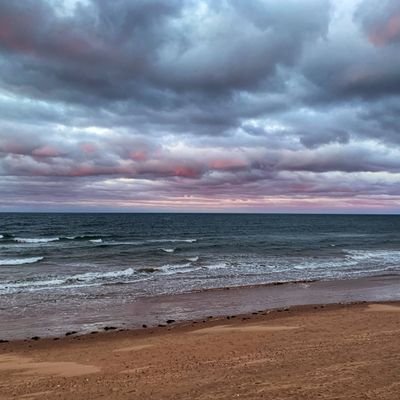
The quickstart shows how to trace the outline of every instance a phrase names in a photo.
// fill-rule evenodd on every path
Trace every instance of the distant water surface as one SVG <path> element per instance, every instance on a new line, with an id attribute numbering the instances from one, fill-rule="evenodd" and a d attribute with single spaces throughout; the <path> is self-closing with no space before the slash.
<path id="1" fill-rule="evenodd" d="M 173 294 L 210 288 L 284 281 L 341 279 L 400 274 L 400 216 L 298 215 L 182 214 L 35 214 L 0 213 L 0 310 L 29 313 L 31 309 L 41 309 L 44 313 L 50 304 L 53 311 L 59 309 L 63 312 L 81 307 L 100 309 L 105 303 L 122 304 L 140 297 L 150 297 L 162 294 Z"/>

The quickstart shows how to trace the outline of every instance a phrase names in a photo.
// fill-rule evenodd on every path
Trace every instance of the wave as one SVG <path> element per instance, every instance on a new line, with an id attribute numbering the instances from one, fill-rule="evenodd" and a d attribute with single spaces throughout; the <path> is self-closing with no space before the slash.
<path id="1" fill-rule="evenodd" d="M 160 269 L 163 275 L 168 275 L 183 274 L 196 271 L 201 269 L 201 267 L 193 267 L 190 261 L 189 263 L 181 264 L 169 264 L 163 265 Z"/>
<path id="2" fill-rule="evenodd" d="M 63 240 L 74 240 L 78 241 L 91 240 L 95 240 L 100 238 L 98 237 L 102 235 L 96 235 L 92 234 L 94 235 L 83 235 L 67 236 L 60 238 Z"/>
<path id="3" fill-rule="evenodd" d="M 150 239 L 144 242 L 151 243 L 163 243 L 170 242 L 172 243 L 177 242 L 192 243 L 197 242 L 197 239 Z"/>
<path id="4" fill-rule="evenodd" d="M 358 261 L 362 261 L 370 259 L 373 260 L 382 259 L 386 261 L 391 261 L 395 262 L 400 260 L 400 250 L 345 250 L 345 253 L 348 258 Z"/>
<path id="5" fill-rule="evenodd" d="M 130 277 L 138 273 L 132 268 L 127 268 L 129 269 L 115 271 L 101 272 L 90 272 L 62 277 L 57 276 L 53 277 L 42 277 L 42 279 L 6 282 L 0 285 L 0 289 L 5 289 L 8 291 L 13 290 L 13 291 L 24 288 L 32 290 L 54 289 L 58 288 L 63 289 L 75 287 L 90 286 L 95 286 L 102 285 L 106 281 L 126 277 Z"/>
<path id="6" fill-rule="evenodd" d="M 50 242 L 59 241 L 60 239 L 59 237 L 45 238 L 19 238 L 17 237 L 13 239 L 13 240 L 19 243 L 46 243 Z"/>
<path id="7" fill-rule="evenodd" d="M 30 264 L 35 263 L 44 259 L 44 257 L 29 257 L 31 258 L 12 259 L 6 259 L 0 260 L 0 265 L 6 266 L 21 265 L 26 264 Z"/>
<path id="8" fill-rule="evenodd" d="M 111 271 L 105 272 L 88 272 L 86 273 L 73 275 L 66 278 L 65 281 L 66 283 L 77 282 L 89 282 L 93 281 L 117 278 L 124 277 L 128 277 L 133 275 L 138 272 L 132 268 L 128 268 L 124 270 Z"/>
<path id="9" fill-rule="evenodd" d="M 226 268 L 227 264 L 222 262 L 223 263 L 219 263 L 203 266 L 203 268 L 210 270 L 222 269 Z"/>
<path id="10" fill-rule="evenodd" d="M 161 250 L 167 253 L 174 253 L 175 251 L 175 249 L 173 248 L 162 248 Z"/>
<path id="11" fill-rule="evenodd" d="M 103 242 L 102 239 L 93 239 L 89 240 L 91 243 L 102 243 Z"/>

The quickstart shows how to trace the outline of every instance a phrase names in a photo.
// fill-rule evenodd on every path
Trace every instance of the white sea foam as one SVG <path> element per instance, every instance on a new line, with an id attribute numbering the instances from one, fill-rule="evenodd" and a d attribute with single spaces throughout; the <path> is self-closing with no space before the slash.
<path id="1" fill-rule="evenodd" d="M 21 243 L 44 243 L 52 242 L 60 240 L 60 238 L 58 237 L 54 237 L 52 238 L 14 238 L 14 241 Z"/>
<path id="2" fill-rule="evenodd" d="M 170 242 L 172 243 L 177 242 L 181 242 L 192 243 L 197 242 L 197 239 L 151 239 L 146 242 L 151 243 L 163 243 Z"/>
<path id="3" fill-rule="evenodd" d="M 103 242 L 102 239 L 93 239 L 89 240 L 91 243 L 102 243 Z"/>
<path id="4" fill-rule="evenodd" d="M 199 256 L 194 256 L 196 257 L 188 257 L 187 260 L 193 262 L 197 262 L 199 260 Z"/>
<path id="5" fill-rule="evenodd" d="M 6 282 L 0 285 L 0 290 L 14 291 L 20 289 L 34 290 L 53 289 L 57 288 L 62 289 L 85 286 L 97 286 L 103 284 L 104 280 L 111 279 L 109 280 L 120 278 L 134 276 L 137 272 L 131 268 L 128 269 L 115 271 L 103 272 L 91 272 L 61 277 L 43 277 L 43 279 L 22 281 L 18 282 Z"/>
<path id="6" fill-rule="evenodd" d="M 159 269 L 161 270 L 163 275 L 167 275 L 182 274 L 195 271 L 201 269 L 201 267 L 193 267 L 190 261 L 189 263 L 181 264 L 168 264 L 164 265 Z"/>
<path id="7" fill-rule="evenodd" d="M 4 238 L 4 235 L 0 235 L 0 239 Z"/>
<path id="8" fill-rule="evenodd" d="M 161 250 L 167 253 L 174 253 L 175 249 L 173 248 L 162 248 Z"/>
<path id="9" fill-rule="evenodd" d="M 128 268 L 124 270 L 111 271 L 105 272 L 89 272 L 81 274 L 78 274 L 67 277 L 66 281 L 70 282 L 73 281 L 86 281 L 84 282 L 99 280 L 103 280 L 109 278 L 115 278 L 131 276 L 137 272 L 132 268 Z"/>
<path id="10" fill-rule="evenodd" d="M 19 265 L 36 263 L 37 262 L 43 260 L 44 257 L 29 257 L 31 258 L 12 259 L 0 259 L 0 265 L 7 266 Z"/>
<path id="11" fill-rule="evenodd" d="M 210 270 L 213 270 L 226 268 L 226 264 L 224 263 L 217 263 L 215 264 L 207 265 L 202 268 L 206 268 Z"/>
<path id="12" fill-rule="evenodd" d="M 375 260 L 373 261 L 379 260 L 387 262 L 400 262 L 400 250 L 346 250 L 347 256 L 351 259 L 358 261 Z"/>

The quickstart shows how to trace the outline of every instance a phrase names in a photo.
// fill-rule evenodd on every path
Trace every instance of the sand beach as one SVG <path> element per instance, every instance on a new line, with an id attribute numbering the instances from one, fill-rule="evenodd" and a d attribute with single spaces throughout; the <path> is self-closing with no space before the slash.
<path id="1" fill-rule="evenodd" d="M 107 332 L 33 340 L 12 341 L 0 344 L 0 398 L 5 400 L 18 399 L 211 399 L 397 399 L 400 389 L 400 302 L 380 303 L 296 306 L 282 309 L 235 315 L 178 323 L 171 322 L 160 327 L 121 331 L 112 329 Z"/>

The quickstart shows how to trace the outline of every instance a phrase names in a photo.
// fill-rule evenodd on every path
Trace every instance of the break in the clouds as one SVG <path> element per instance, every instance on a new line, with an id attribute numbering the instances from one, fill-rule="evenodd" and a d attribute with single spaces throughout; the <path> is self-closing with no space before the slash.
<path id="1" fill-rule="evenodd" d="M 221 0 L 32 0 L 18 1 L 0 0 L 0 210 L 293 211 L 342 211 L 397 212 L 400 208 L 400 5 L 399 0 Z"/>

